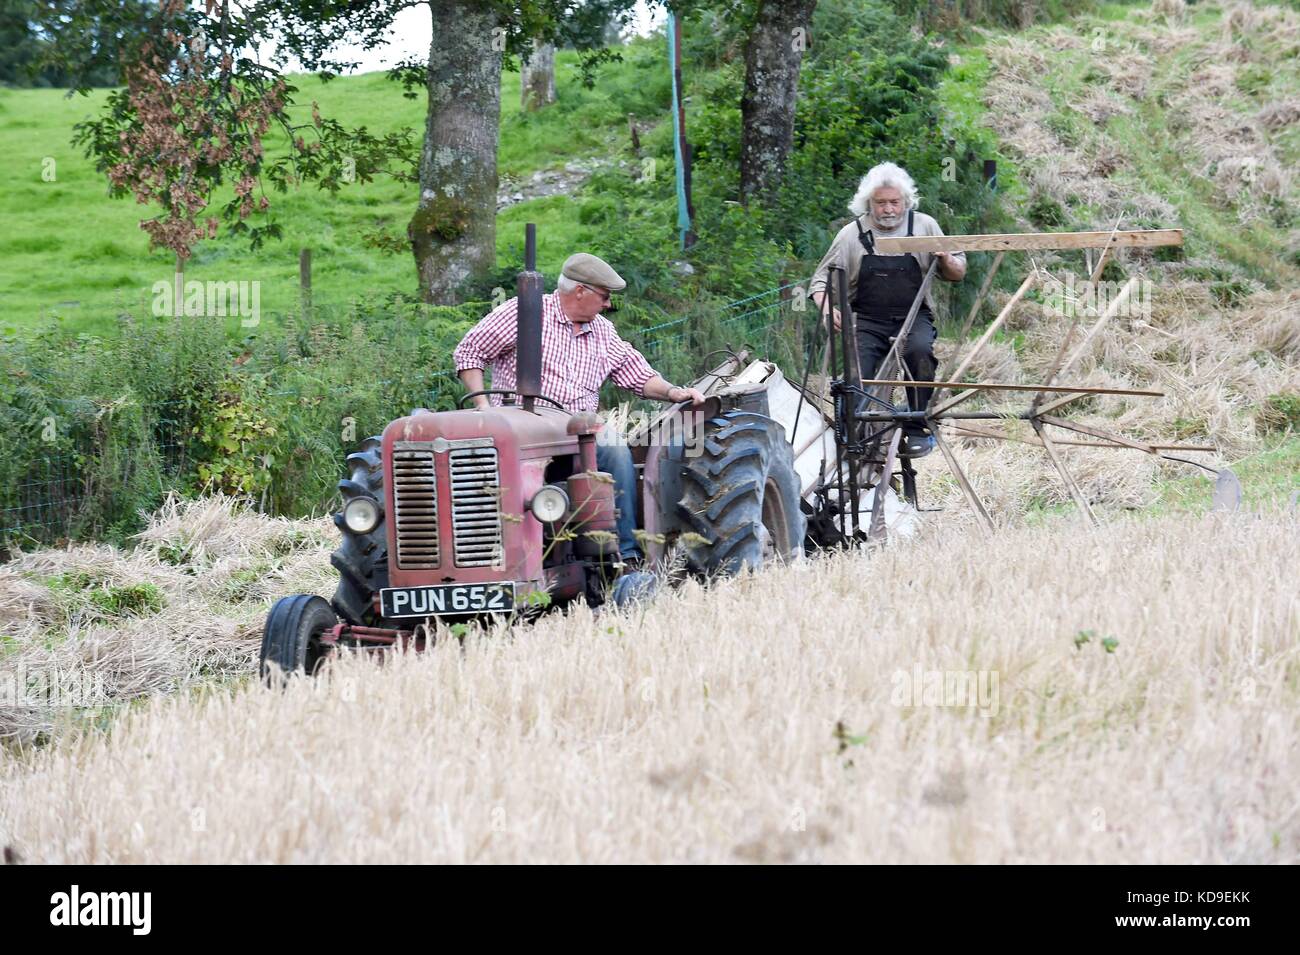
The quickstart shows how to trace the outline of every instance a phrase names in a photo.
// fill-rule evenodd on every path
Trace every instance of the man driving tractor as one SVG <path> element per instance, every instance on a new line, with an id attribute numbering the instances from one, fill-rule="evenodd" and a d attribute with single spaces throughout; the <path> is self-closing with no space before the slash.
<path id="1" fill-rule="evenodd" d="M 600 387 L 610 378 L 620 387 L 644 398 L 701 405 L 706 399 L 698 389 L 671 385 L 651 367 L 642 354 L 620 336 L 612 322 L 599 313 L 611 304 L 611 293 L 623 290 L 627 284 L 612 267 L 595 255 L 577 252 L 564 262 L 554 293 L 542 295 L 542 393 L 573 413 L 597 411 Z M 492 368 L 492 389 L 511 390 L 516 384 L 517 360 L 518 298 L 512 297 L 490 312 L 467 332 L 453 354 L 457 373 L 469 392 L 484 390 L 484 368 Z M 614 476 L 620 556 L 625 565 L 637 566 L 643 555 L 634 534 L 636 477 L 630 447 L 612 437 L 597 442 L 597 468 Z M 480 395 L 474 399 L 475 406 L 483 409 L 502 402 L 501 395 Z"/>
<path id="2" fill-rule="evenodd" d="M 917 211 L 918 197 L 914 182 L 907 172 L 893 163 L 880 163 L 867 172 L 848 208 L 856 217 L 839 231 L 818 267 L 810 284 L 810 296 L 819 308 L 823 307 L 829 266 L 846 269 L 849 299 L 853 311 L 862 375 L 875 378 L 920 289 L 931 260 L 930 253 L 878 253 L 873 246 L 875 237 L 936 236 L 945 235 L 933 218 Z M 913 380 L 932 381 L 936 368 L 933 345 L 938 333 L 933 323 L 933 297 L 929 289 L 912 327 L 902 356 Z M 899 455 L 918 458 L 933 450 L 935 441 L 922 424 L 906 424 Z M 965 253 L 937 252 L 937 276 L 949 281 L 960 281 L 966 273 Z M 925 410 L 933 389 L 906 389 L 911 410 Z M 834 329 L 840 329 L 840 312 L 833 310 Z M 895 377 L 888 368 L 883 377 Z"/>

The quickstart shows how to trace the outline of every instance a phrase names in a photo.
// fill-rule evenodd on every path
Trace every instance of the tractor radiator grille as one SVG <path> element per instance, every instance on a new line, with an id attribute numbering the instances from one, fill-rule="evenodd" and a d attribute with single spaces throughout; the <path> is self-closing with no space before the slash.
<path id="1" fill-rule="evenodd" d="M 456 565 L 461 567 L 490 566 L 502 560 L 502 535 L 499 500 L 498 456 L 495 447 L 456 447 L 449 453 L 452 517 Z"/>
<path id="2" fill-rule="evenodd" d="M 440 561 L 436 481 L 433 451 L 420 450 L 396 450 L 393 456 L 393 492 L 397 549 L 397 567 L 404 569 L 436 568 Z"/>

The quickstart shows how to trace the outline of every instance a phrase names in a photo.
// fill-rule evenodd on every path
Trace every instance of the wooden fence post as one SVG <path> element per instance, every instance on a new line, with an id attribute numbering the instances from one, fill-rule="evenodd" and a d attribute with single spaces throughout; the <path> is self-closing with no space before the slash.
<path id="1" fill-rule="evenodd" d="M 169 318 L 174 320 L 184 314 L 183 310 L 184 280 L 184 260 L 178 252 L 175 258 L 175 266 L 171 314 Z"/>
<path id="2" fill-rule="evenodd" d="M 307 248 L 300 249 L 299 260 L 300 286 L 302 311 L 304 318 L 311 319 L 312 303 L 311 250 Z"/>

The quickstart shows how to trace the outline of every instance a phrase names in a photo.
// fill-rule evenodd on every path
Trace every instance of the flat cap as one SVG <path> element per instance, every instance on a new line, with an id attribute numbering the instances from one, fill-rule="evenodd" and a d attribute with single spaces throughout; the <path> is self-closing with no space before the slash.
<path id="1" fill-rule="evenodd" d="M 565 260 L 561 270 L 562 275 L 576 282 L 596 286 L 614 292 L 623 290 L 627 284 L 618 273 L 604 261 L 597 256 L 587 253 L 576 253 Z"/>

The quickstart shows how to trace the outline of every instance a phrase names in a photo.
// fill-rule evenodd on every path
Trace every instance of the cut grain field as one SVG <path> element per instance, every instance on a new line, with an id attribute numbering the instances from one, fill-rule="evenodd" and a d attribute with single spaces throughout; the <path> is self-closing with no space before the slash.
<path id="1" fill-rule="evenodd" d="M 1001 529 L 991 541 L 972 529 L 938 526 L 880 553 L 831 556 L 704 588 L 691 584 L 633 612 L 552 614 L 534 625 L 446 640 L 425 656 L 339 660 L 324 678 L 269 692 L 247 677 L 252 655 L 230 666 L 230 678 L 138 703 L 103 730 L 68 728 L 49 746 L 9 752 L 0 771 L 0 841 L 28 862 L 1074 862 L 1294 862 L 1300 852 L 1300 660 L 1300 596 L 1286 578 L 1300 562 L 1300 520 L 1294 510 L 1118 519 L 1099 532 L 1068 520 Z"/>

